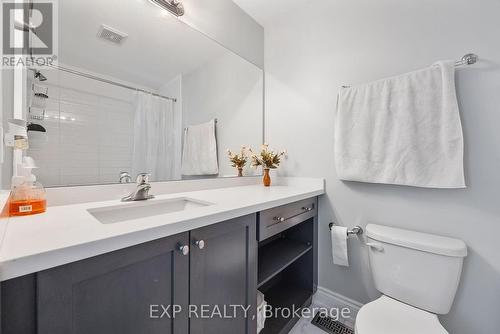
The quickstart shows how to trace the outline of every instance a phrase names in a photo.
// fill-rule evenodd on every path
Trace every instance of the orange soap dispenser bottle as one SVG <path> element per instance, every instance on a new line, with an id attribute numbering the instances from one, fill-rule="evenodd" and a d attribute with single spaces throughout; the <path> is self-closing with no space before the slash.
<path id="1" fill-rule="evenodd" d="M 22 164 L 18 165 L 18 175 L 12 177 L 12 187 L 9 202 L 9 216 L 21 216 L 42 213 L 46 211 L 46 202 L 45 189 L 40 183 L 36 181 L 36 176 L 32 172 L 32 168 L 37 168 L 32 158 L 24 156 Z"/>

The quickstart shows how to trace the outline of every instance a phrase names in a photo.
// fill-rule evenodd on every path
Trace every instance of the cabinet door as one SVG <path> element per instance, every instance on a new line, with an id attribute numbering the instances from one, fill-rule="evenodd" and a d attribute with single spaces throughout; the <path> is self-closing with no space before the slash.
<path id="1" fill-rule="evenodd" d="M 256 215 L 254 214 L 191 231 L 190 290 L 190 334 L 256 334 L 256 295 L 257 277 L 256 254 L 257 249 L 256 232 Z M 246 318 L 242 307 L 249 308 Z M 203 241 L 203 248 L 198 242 Z M 234 310 L 236 310 L 236 317 L 234 317 Z"/>
<path id="2" fill-rule="evenodd" d="M 146 333 L 151 334 L 188 333 L 188 322 L 186 313 L 177 314 L 175 318 L 163 313 L 162 304 L 167 310 L 169 305 L 178 305 L 186 310 L 188 299 L 188 281 L 189 257 L 178 250 L 179 245 L 188 245 L 188 232 L 154 241 L 40 272 L 37 279 L 38 296 L 37 300 L 38 320 L 38 334 L 131 334 Z"/>

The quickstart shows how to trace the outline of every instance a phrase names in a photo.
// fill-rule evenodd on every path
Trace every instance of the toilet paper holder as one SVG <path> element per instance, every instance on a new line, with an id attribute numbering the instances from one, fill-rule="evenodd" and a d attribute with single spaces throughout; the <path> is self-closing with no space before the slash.
<path id="1" fill-rule="evenodd" d="M 358 236 L 364 233 L 363 229 L 359 226 L 355 226 L 354 228 L 350 229 L 347 230 L 347 236 L 355 235 Z M 335 224 L 332 222 L 330 223 L 329 224 L 330 231 Z"/>

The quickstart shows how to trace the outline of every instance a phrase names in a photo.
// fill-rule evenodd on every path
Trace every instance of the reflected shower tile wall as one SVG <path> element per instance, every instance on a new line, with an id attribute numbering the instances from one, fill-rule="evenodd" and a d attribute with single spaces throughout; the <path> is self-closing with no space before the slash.
<path id="1" fill-rule="evenodd" d="M 59 76 L 51 75 L 45 85 L 49 87 L 49 98 L 46 110 L 46 119 L 39 122 L 47 129 L 48 139 L 44 145 L 33 145 L 28 152 L 35 160 L 40 168 L 36 172 L 40 181 L 46 186 L 72 185 L 104 183 L 117 183 L 120 171 L 131 171 L 132 165 L 133 135 L 134 107 L 134 92 L 108 84 L 100 83 L 96 84 L 93 80 L 65 73 L 59 73 Z"/>

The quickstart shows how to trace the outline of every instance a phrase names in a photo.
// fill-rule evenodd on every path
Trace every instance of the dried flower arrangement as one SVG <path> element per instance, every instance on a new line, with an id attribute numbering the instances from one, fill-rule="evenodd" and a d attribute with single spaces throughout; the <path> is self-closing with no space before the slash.
<path id="1" fill-rule="evenodd" d="M 269 174 L 269 170 L 278 168 L 281 162 L 282 157 L 286 155 L 286 151 L 275 152 L 269 149 L 269 144 L 265 144 L 261 146 L 261 151 L 257 154 L 250 149 L 249 150 L 252 160 L 252 165 L 255 169 L 260 166 L 264 169 L 264 173 L 263 182 L 264 186 L 269 187 L 271 184 L 271 178 Z"/>
<path id="2" fill-rule="evenodd" d="M 269 144 L 263 144 L 260 153 L 256 154 L 250 148 L 249 150 L 252 160 L 252 166 L 257 167 L 261 166 L 265 169 L 277 169 L 281 162 L 281 158 L 287 154 L 285 150 L 279 152 L 275 152 L 269 149 Z"/>
<path id="3" fill-rule="evenodd" d="M 238 169 L 238 176 L 243 176 L 242 173 L 243 169 L 246 164 L 248 160 L 247 148 L 246 146 L 242 146 L 240 150 L 240 153 L 234 153 L 230 150 L 228 149 L 227 151 L 229 159 L 232 164 L 232 167 L 234 167 Z"/>

